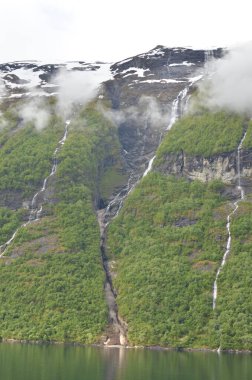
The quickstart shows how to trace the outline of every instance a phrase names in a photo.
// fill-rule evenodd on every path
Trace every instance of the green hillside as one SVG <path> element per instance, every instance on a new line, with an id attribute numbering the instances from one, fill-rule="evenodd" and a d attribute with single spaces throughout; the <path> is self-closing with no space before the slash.
<path id="1" fill-rule="evenodd" d="M 217 309 L 213 310 L 213 285 L 225 251 L 228 237 L 226 222 L 240 193 L 235 185 L 228 185 L 216 180 L 206 183 L 155 172 L 169 154 L 183 151 L 192 157 L 199 155 L 210 158 L 221 153 L 234 155 L 245 131 L 248 131 L 242 147 L 247 155 L 252 145 L 252 123 L 245 117 L 224 112 L 203 112 L 180 119 L 165 136 L 154 161 L 154 171 L 143 178 L 129 194 L 118 216 L 110 222 L 106 242 L 107 253 L 113 265 L 112 281 L 116 290 L 119 315 L 127 323 L 129 344 L 134 345 L 174 347 L 252 350 L 251 320 L 252 304 L 250 295 L 252 262 L 251 215 L 251 185 L 249 176 L 243 180 L 246 186 L 246 198 L 239 202 L 238 212 L 231 215 L 231 231 L 232 239 L 230 255 L 218 279 Z M 50 115 L 48 124 L 39 132 L 33 122 L 25 123 L 19 118 L 16 108 L 10 106 L 1 116 L 0 143 L 0 244 L 4 244 L 19 226 L 17 234 L 0 261 L 0 335 L 1 339 L 95 343 L 108 331 L 108 309 L 104 294 L 105 275 L 101 259 L 99 226 L 96 213 L 100 206 L 105 207 L 113 195 L 127 180 L 117 129 L 98 109 L 95 102 L 76 112 L 71 122 L 67 139 L 57 155 L 57 173 L 48 180 L 43 203 L 42 218 L 23 227 L 23 223 L 28 220 L 30 204 L 34 194 L 40 190 L 53 165 L 53 154 L 64 133 L 65 123 L 58 114 L 55 102 L 48 102 L 45 106 Z"/>
<path id="2" fill-rule="evenodd" d="M 245 118 L 236 114 L 231 114 L 223 111 L 214 113 L 210 111 L 186 116 L 177 122 L 167 134 L 167 138 L 163 140 L 158 150 L 154 166 L 157 166 L 162 163 L 165 155 L 171 153 L 183 151 L 190 155 L 200 155 L 207 157 L 220 153 L 232 152 L 238 145 L 247 126 L 247 122 Z"/>
<path id="3" fill-rule="evenodd" d="M 100 185 L 102 181 L 104 171 L 109 170 L 117 173 L 122 169 L 119 154 L 120 148 L 115 127 L 104 119 L 93 104 L 81 112 L 70 126 L 68 138 L 58 156 L 59 164 L 55 178 L 48 185 L 47 201 L 44 205 L 42 219 L 20 229 L 13 243 L 9 247 L 5 256 L 0 262 L 0 337 L 5 338 L 54 341 L 71 341 L 89 343 L 97 341 L 107 325 L 107 308 L 103 292 L 104 274 L 100 257 L 100 234 L 95 212 L 95 206 L 103 190 Z M 50 172 L 52 164 L 52 155 L 64 130 L 64 123 L 51 123 L 41 132 L 37 132 L 31 124 L 19 130 L 4 144 L 5 156 L 9 145 L 9 152 L 14 151 L 10 169 L 11 173 L 20 172 L 15 179 L 22 199 L 32 199 L 30 194 L 41 187 L 44 179 Z M 1 220 L 2 229 L 11 224 L 7 232 L 8 238 L 27 213 L 22 207 L 22 202 L 16 212 L 4 207 L 7 216 Z M 31 157 L 32 172 L 27 174 L 29 167 L 29 157 Z M 28 186 L 28 174 L 34 188 Z M 10 180 L 7 172 L 6 177 L 6 188 Z M 31 147 L 27 155 L 26 146 Z M 23 159 L 26 164 L 19 165 Z M 40 154 L 44 159 L 40 161 Z M 122 179 L 118 173 L 117 178 Z"/>
<path id="4" fill-rule="evenodd" d="M 111 257 L 116 261 L 116 268 L 117 276 L 115 280 L 115 285 L 118 291 L 118 303 L 121 314 L 129 324 L 129 339 L 133 344 L 156 345 L 183 347 L 216 346 L 216 342 L 213 337 L 210 325 L 214 318 L 212 307 L 212 289 L 217 268 L 222 257 L 226 239 L 225 222 L 226 207 L 225 200 L 221 195 L 222 185 L 216 181 L 208 186 L 198 182 L 190 182 L 169 177 L 158 174 L 150 174 L 141 182 L 127 201 L 120 215 L 110 226 L 108 244 Z"/>
<path id="5" fill-rule="evenodd" d="M 246 199 L 239 203 L 238 212 L 231 216 L 231 228 L 232 240 L 230 256 L 218 279 L 218 294 L 216 310 L 212 309 L 214 280 L 226 249 L 227 239 L 226 219 L 234 207 L 235 199 L 239 199 L 240 194 L 234 186 L 228 186 L 218 181 L 212 181 L 207 184 L 153 172 L 143 179 L 129 196 L 120 214 L 112 223 L 109 229 L 108 249 L 111 257 L 115 262 L 117 276 L 114 281 L 118 294 L 118 302 L 120 313 L 129 326 L 129 339 L 131 343 L 139 345 L 154 345 L 197 348 L 252 349 L 250 288 L 251 284 L 251 201 L 249 179 L 246 180 Z M 216 113 L 192 114 L 178 121 L 165 137 L 158 151 L 154 166 L 154 171 L 165 159 L 166 155 L 183 150 L 191 156 L 202 155 L 206 157 L 236 151 L 246 129 L 247 133 L 243 148 L 246 149 L 252 146 L 251 134 L 252 124 L 243 117 L 222 112 Z"/>

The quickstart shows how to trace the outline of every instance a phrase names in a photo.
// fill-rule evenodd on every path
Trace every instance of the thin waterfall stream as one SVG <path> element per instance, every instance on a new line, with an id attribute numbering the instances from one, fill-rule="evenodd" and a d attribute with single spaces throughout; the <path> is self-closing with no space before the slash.
<path id="1" fill-rule="evenodd" d="M 239 207 L 239 202 L 244 199 L 245 195 L 244 189 L 241 185 L 241 177 L 240 158 L 240 154 L 243 144 L 244 141 L 246 137 L 246 133 L 245 133 L 242 138 L 238 146 L 237 151 L 237 167 L 238 183 L 237 188 L 240 192 L 240 196 L 238 200 L 236 200 L 233 204 L 233 209 L 231 213 L 227 216 L 227 222 L 226 227 L 228 235 L 227 243 L 226 245 L 226 249 L 219 268 L 218 268 L 215 279 L 213 289 L 213 310 L 215 310 L 217 301 L 218 291 L 218 279 L 221 272 L 225 264 L 230 253 L 231 247 L 231 239 L 232 241 L 231 231 L 230 226 L 231 228 L 231 218 L 237 211 Z"/>
<path id="2" fill-rule="evenodd" d="M 19 227 L 15 231 L 9 240 L 0 246 L 0 258 L 4 257 L 5 254 L 9 246 L 14 240 L 19 230 L 40 219 L 43 209 L 43 199 L 39 203 L 38 198 L 44 193 L 47 188 L 49 178 L 55 175 L 56 171 L 57 171 L 58 161 L 57 157 L 59 152 L 67 139 L 70 122 L 68 119 L 65 123 L 65 128 L 63 137 L 59 141 L 55 150 L 53 154 L 53 163 L 51 171 L 49 175 L 44 179 L 42 188 L 33 196 L 31 203 L 31 207 L 29 216 L 28 221 L 24 223 Z"/>
<path id="3" fill-rule="evenodd" d="M 169 131 L 178 119 L 182 116 L 186 110 L 188 103 L 187 101 L 189 89 L 193 82 L 180 91 L 178 95 L 172 103 L 171 115 L 169 123 L 166 129 L 165 128 L 165 132 Z M 144 171 L 143 176 L 144 177 L 151 171 L 156 155 L 154 155 L 149 161 L 146 170 Z M 161 142 L 162 138 L 161 140 L 160 138 L 160 144 Z"/>

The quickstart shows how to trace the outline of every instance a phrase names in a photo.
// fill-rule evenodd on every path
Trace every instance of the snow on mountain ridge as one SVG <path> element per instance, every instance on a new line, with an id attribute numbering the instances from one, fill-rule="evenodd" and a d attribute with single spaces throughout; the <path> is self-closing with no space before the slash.
<path id="1" fill-rule="evenodd" d="M 57 82 L 57 76 L 60 72 L 65 70 L 67 73 L 76 72 L 83 72 L 85 76 L 92 72 L 97 72 L 101 74 L 105 71 L 110 64 L 100 63 L 88 63 L 83 61 L 55 63 L 47 63 L 40 61 L 17 61 L 13 62 L 9 62 L 4 64 L 0 64 L 0 98 L 8 99 L 39 96 L 51 96 L 57 94 L 57 91 L 60 85 Z M 106 79 L 110 79 L 109 75 L 105 76 Z"/>

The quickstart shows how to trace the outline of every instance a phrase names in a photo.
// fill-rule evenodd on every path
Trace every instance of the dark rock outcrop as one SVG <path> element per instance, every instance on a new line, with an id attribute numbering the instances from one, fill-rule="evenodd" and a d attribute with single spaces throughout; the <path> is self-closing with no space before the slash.
<path id="1" fill-rule="evenodd" d="M 184 176 L 190 179 L 197 179 L 203 182 L 216 179 L 222 180 L 225 184 L 236 184 L 238 179 L 238 158 L 237 151 L 233 151 L 228 153 L 217 154 L 210 157 L 196 156 L 188 155 L 182 151 L 180 152 L 167 154 L 164 158 L 163 162 L 154 169 L 166 174 L 173 174 L 179 176 Z M 240 169 L 241 181 L 245 182 L 252 178 L 252 149 L 247 150 L 241 150 L 240 165 Z"/>
<path id="2" fill-rule="evenodd" d="M 192 89 L 194 81 L 197 81 L 204 73 L 204 66 L 207 60 L 221 58 L 224 53 L 222 49 L 217 49 L 210 51 L 188 49 L 186 48 L 167 48 L 160 45 L 147 52 L 124 60 L 116 63 L 111 66 L 114 79 L 104 83 L 104 91 L 105 97 L 109 99 L 112 105 L 112 109 L 117 111 L 116 123 L 118 124 L 120 139 L 123 148 L 127 153 L 125 158 L 129 165 L 139 169 L 140 173 L 146 166 L 148 161 L 153 155 L 161 140 L 163 133 L 169 124 L 173 102 L 181 91 L 186 88 Z"/>

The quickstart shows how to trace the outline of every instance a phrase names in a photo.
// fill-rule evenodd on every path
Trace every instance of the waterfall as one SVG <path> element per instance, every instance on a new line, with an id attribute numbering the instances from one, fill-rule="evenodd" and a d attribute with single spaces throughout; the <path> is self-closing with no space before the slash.
<path id="1" fill-rule="evenodd" d="M 24 223 L 19 227 L 18 227 L 9 240 L 0 246 L 0 258 L 2 258 L 5 254 L 7 249 L 11 243 L 12 243 L 16 236 L 19 230 L 23 227 L 25 227 L 33 222 L 38 220 L 41 216 L 42 212 L 43 209 L 42 204 L 37 204 L 37 199 L 40 195 L 44 193 L 47 187 L 48 179 L 53 176 L 55 175 L 57 168 L 58 164 L 57 155 L 61 148 L 64 144 L 66 140 L 67 139 L 70 122 L 68 119 L 65 123 L 65 127 L 64 134 L 60 141 L 58 142 L 57 147 L 54 152 L 53 155 L 53 163 L 51 171 L 49 175 L 44 179 L 42 188 L 37 192 L 35 194 L 32 199 L 31 204 L 31 208 L 28 220 L 28 222 Z"/>
<path id="2" fill-rule="evenodd" d="M 213 310 L 215 310 L 216 306 L 217 299 L 218 293 L 218 284 L 217 284 L 219 276 L 223 268 L 230 253 L 232 236 L 231 235 L 230 224 L 231 226 L 231 216 L 235 214 L 237 211 L 239 206 L 239 202 L 244 199 L 245 195 L 244 189 L 241 185 L 241 180 L 240 159 L 240 151 L 241 151 L 244 140 L 246 137 L 246 133 L 245 133 L 240 142 L 237 149 L 237 169 L 238 185 L 237 187 L 240 192 L 240 196 L 238 200 L 236 200 L 233 204 L 233 209 L 231 213 L 227 216 L 227 222 L 226 227 L 228 234 L 228 238 L 226 246 L 226 249 L 220 266 L 217 271 L 214 283 L 213 290 Z"/>
<path id="3" fill-rule="evenodd" d="M 181 90 L 176 98 L 173 102 L 172 105 L 171 116 L 170 121 L 166 129 L 166 131 L 170 130 L 176 121 L 183 115 L 184 111 L 184 106 L 186 105 L 186 101 L 184 105 L 184 101 L 188 93 L 189 87 L 190 86 L 186 86 L 183 90 Z"/>
<path id="4" fill-rule="evenodd" d="M 173 102 L 172 105 L 171 115 L 169 123 L 165 131 L 169 131 L 178 119 L 182 116 L 188 105 L 188 104 L 187 100 L 186 100 L 189 89 L 190 86 L 188 86 L 181 90 L 176 98 Z M 149 161 L 146 169 L 144 172 L 142 177 L 144 177 L 151 171 L 156 155 L 154 155 Z"/>
<path id="5" fill-rule="evenodd" d="M 211 63 L 214 58 L 214 51 L 212 50 L 206 50 L 205 53 L 205 65 L 206 73 L 207 77 L 209 75 L 210 67 Z"/>
<path id="6" fill-rule="evenodd" d="M 154 160 L 156 156 L 154 155 L 150 160 L 148 164 L 148 166 L 144 173 L 143 172 L 143 177 L 144 177 L 151 171 Z"/>

